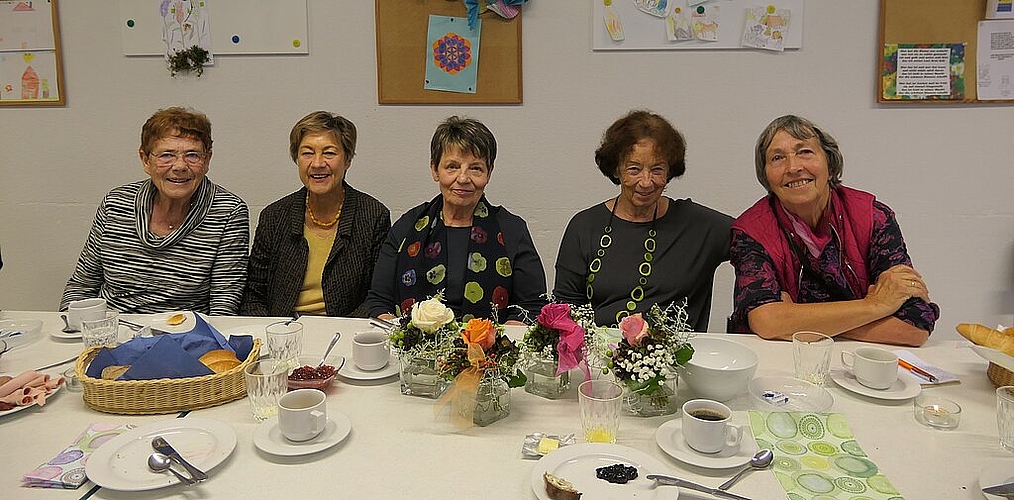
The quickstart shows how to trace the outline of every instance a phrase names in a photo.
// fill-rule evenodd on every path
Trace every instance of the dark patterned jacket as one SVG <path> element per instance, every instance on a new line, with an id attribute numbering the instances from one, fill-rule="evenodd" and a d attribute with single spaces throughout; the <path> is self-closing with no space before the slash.
<path id="1" fill-rule="evenodd" d="M 248 279 L 240 314 L 258 316 L 292 316 L 305 277 L 309 248 L 303 235 L 306 189 L 303 188 L 269 205 L 260 213 L 248 267 Z M 344 183 L 345 198 L 334 244 L 325 264 L 322 279 L 324 301 L 328 316 L 365 317 L 367 312 L 363 304 L 371 283 L 373 271 L 381 245 L 390 228 L 390 213 L 388 208 L 376 199 Z"/>

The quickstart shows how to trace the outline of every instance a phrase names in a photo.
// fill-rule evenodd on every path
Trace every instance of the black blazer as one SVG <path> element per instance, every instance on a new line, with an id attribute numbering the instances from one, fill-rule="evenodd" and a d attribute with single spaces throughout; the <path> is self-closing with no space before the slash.
<path id="1" fill-rule="evenodd" d="M 303 235 L 306 189 L 303 188 L 263 208 L 260 213 L 248 266 L 248 277 L 240 314 L 254 316 L 292 316 L 305 275 L 309 250 L 308 245 Z M 390 213 L 388 208 L 376 199 L 344 183 L 345 198 L 335 240 L 323 269 L 322 284 L 326 312 L 330 316 L 365 317 L 367 312 L 364 303 L 380 248 L 390 228 Z"/>

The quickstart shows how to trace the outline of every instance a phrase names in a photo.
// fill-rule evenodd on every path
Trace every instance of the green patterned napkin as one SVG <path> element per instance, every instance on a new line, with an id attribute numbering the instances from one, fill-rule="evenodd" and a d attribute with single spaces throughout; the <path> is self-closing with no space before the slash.
<path id="1" fill-rule="evenodd" d="M 790 500 L 904 500 L 901 495 L 877 466 L 870 460 L 857 443 L 843 415 L 839 413 L 822 414 L 818 413 L 750 411 L 750 424 L 759 447 L 772 449 L 775 456 L 773 468 L 776 477 Z"/>

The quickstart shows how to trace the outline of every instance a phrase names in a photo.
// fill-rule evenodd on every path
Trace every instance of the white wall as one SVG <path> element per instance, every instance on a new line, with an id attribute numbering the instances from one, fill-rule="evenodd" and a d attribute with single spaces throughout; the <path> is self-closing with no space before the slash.
<path id="1" fill-rule="evenodd" d="M 254 217 L 263 206 L 300 186 L 287 152 L 287 134 L 292 124 L 310 110 L 325 109 L 342 113 L 357 124 L 361 139 L 348 181 L 384 201 L 396 215 L 437 192 L 427 172 L 428 141 L 437 122 L 451 114 L 466 114 L 484 120 L 499 138 L 500 152 L 488 196 L 527 218 L 550 277 L 562 229 L 573 213 L 613 195 L 617 189 L 594 168 L 593 153 L 604 128 L 631 108 L 649 108 L 670 118 L 689 142 L 687 174 L 668 187 L 669 196 L 689 198 L 736 216 L 764 193 L 753 175 L 752 145 L 762 128 L 777 115 L 794 112 L 811 118 L 839 138 L 846 160 L 845 183 L 874 192 L 897 211 L 911 254 L 943 312 L 934 339 L 953 335 L 957 322 L 1014 322 L 1014 206 L 1012 202 L 1014 109 L 1010 106 L 901 105 L 879 106 L 875 103 L 878 1 L 807 2 L 803 50 L 779 54 L 754 51 L 690 51 L 599 53 L 590 51 L 591 2 L 571 0 L 531 0 L 524 13 L 524 105 L 514 106 L 377 106 L 373 2 L 365 0 L 309 0 L 310 56 L 223 56 L 198 79 L 186 75 L 170 78 L 161 59 L 122 57 L 117 16 L 88 2 L 66 1 L 60 3 L 67 106 L 62 108 L 0 108 L 0 240 L 5 266 L 0 273 L 0 309 L 55 309 L 102 195 L 113 186 L 144 177 L 136 155 L 141 124 L 157 107 L 186 104 L 206 112 L 213 121 L 215 145 L 210 177 L 246 199 Z M 718 286 L 712 325 L 721 327 L 731 301 L 731 272 Z"/>

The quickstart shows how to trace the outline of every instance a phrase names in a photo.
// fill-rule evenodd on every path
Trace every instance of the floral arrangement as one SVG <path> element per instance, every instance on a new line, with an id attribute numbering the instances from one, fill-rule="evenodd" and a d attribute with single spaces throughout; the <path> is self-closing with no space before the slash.
<path id="1" fill-rule="evenodd" d="M 573 306 L 563 303 L 550 302 L 543 307 L 535 322 L 525 334 L 521 347 L 527 353 L 553 359 L 558 362 L 557 375 L 564 373 L 577 366 L 584 360 L 586 336 L 595 331 L 594 312 L 590 305 Z"/>
<path id="2" fill-rule="evenodd" d="M 693 355 L 693 348 L 688 342 L 693 333 L 689 325 L 685 302 L 681 305 L 672 303 L 664 309 L 655 303 L 645 314 L 637 313 L 623 318 L 618 325 L 622 338 L 611 351 L 608 366 L 616 377 L 627 385 L 631 392 L 652 398 L 657 406 L 666 406 L 670 395 L 666 391 L 665 380 L 674 374 L 675 366 L 687 363 Z"/>
<path id="3" fill-rule="evenodd" d="M 521 353 L 517 344 L 503 333 L 503 326 L 488 319 L 475 318 L 468 321 L 460 331 L 460 335 L 447 344 L 439 361 L 440 372 L 445 378 L 461 380 L 461 374 L 470 371 L 481 378 L 502 378 L 511 387 L 524 386 L 526 376 L 516 367 Z"/>
<path id="4" fill-rule="evenodd" d="M 435 296 L 415 304 L 399 318 L 397 326 L 391 330 L 389 337 L 393 346 L 399 350 L 401 354 L 414 357 L 423 354 L 438 355 L 447 343 L 457 337 L 460 330 L 460 325 L 455 319 L 453 311 L 442 303 L 443 298 L 442 293 L 437 293 Z"/>

